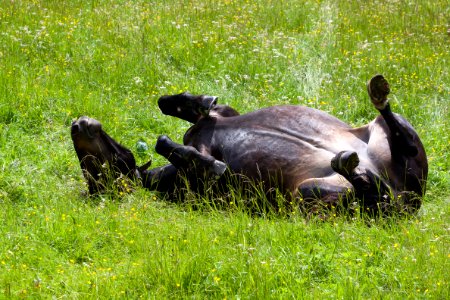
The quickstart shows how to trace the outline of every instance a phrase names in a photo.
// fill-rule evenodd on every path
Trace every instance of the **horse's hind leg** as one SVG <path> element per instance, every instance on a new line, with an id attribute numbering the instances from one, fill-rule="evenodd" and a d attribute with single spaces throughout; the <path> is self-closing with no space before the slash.
<path id="1" fill-rule="evenodd" d="M 380 204 L 389 202 L 390 189 L 381 178 L 370 171 L 358 167 L 359 163 L 359 158 L 356 152 L 352 151 L 342 151 L 335 156 L 331 161 L 331 166 L 333 170 L 348 180 L 354 188 L 355 193 L 355 198 L 361 201 L 361 206 L 366 210 L 374 211 L 378 210 Z"/>
<path id="2" fill-rule="evenodd" d="M 392 151 L 394 155 L 398 154 L 413 157 L 418 154 L 417 140 L 419 139 L 415 137 L 415 133 L 409 124 L 392 113 L 387 97 L 390 92 L 390 86 L 386 79 L 381 75 L 377 75 L 368 81 L 367 87 L 368 93 L 371 100 L 376 109 L 378 110 L 388 126 L 391 135 Z"/>
<path id="3" fill-rule="evenodd" d="M 410 191 L 395 192 L 378 176 L 367 170 L 363 170 L 358 167 L 359 161 L 357 153 L 352 151 L 342 151 L 335 156 L 331 162 L 332 169 L 339 174 L 343 176 L 353 185 L 355 198 L 360 202 L 362 210 L 376 216 L 380 212 L 385 216 L 393 213 L 402 214 L 410 214 L 418 210 L 421 205 L 421 200 L 417 193 Z"/>
<path id="4" fill-rule="evenodd" d="M 400 191 L 412 191 L 416 193 L 420 196 L 424 195 L 426 182 L 428 171 L 428 164 L 426 154 L 424 148 L 418 135 L 412 126 L 401 116 L 392 112 L 387 97 L 390 91 L 389 85 L 385 78 L 381 75 L 377 75 L 368 82 L 367 87 L 368 93 L 371 100 L 375 107 L 379 110 L 381 117 L 377 118 L 375 123 L 387 136 L 389 148 L 382 151 L 390 151 L 392 164 L 393 162 L 396 168 L 395 173 L 390 175 L 398 178 L 404 182 L 396 185 L 396 189 Z M 377 148 L 376 136 L 375 135 L 375 141 L 371 146 Z M 375 153 L 378 149 L 373 149 Z"/>

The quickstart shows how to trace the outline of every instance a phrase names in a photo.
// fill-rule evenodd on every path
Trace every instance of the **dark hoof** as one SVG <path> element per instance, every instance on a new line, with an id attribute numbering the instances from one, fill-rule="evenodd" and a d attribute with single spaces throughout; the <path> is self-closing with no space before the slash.
<path id="1" fill-rule="evenodd" d="M 389 84 L 385 78 L 381 75 L 377 75 L 370 79 L 367 85 L 367 88 L 369 96 L 374 106 L 379 110 L 381 110 L 385 108 L 388 102 L 387 97 L 387 96 L 390 92 L 390 88 Z"/>
<path id="2" fill-rule="evenodd" d="M 334 171 L 344 176 L 348 176 L 353 173 L 354 169 L 359 165 L 359 158 L 356 152 L 350 151 L 342 151 L 337 154 L 331 161 L 331 166 Z"/>
<path id="3" fill-rule="evenodd" d="M 169 156 L 174 150 L 176 146 L 176 145 L 169 137 L 165 135 L 162 135 L 158 137 L 155 147 L 155 151 L 159 154 L 165 157 Z"/>
<path id="4" fill-rule="evenodd" d="M 187 92 L 181 94 L 175 95 L 169 95 L 163 96 L 158 99 L 158 105 L 160 109 L 163 114 L 169 115 L 183 119 L 192 123 L 197 123 L 200 118 L 209 116 L 210 110 L 214 108 L 217 103 L 217 97 L 213 96 L 203 95 L 193 95 Z"/>

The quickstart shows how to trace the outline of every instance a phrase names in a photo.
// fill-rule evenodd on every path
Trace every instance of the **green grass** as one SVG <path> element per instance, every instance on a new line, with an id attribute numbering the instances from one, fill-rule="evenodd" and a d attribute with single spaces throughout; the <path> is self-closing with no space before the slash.
<path id="1" fill-rule="evenodd" d="M 128 1 L 124 0 L 58 1 L 1 1 L 0 13 L 0 298 L 181 298 L 357 298 L 421 298 L 450 299 L 450 147 L 449 7 L 446 1 L 322 1 L 254 0 Z M 340 217 L 324 222 L 295 215 L 253 217 L 240 208 L 191 210 L 189 206 L 167 204 L 152 193 L 142 189 L 121 198 L 113 195 L 94 201 L 86 197 L 86 188 L 69 135 L 69 125 L 77 116 L 86 115 L 99 119 L 107 132 L 132 150 L 140 139 L 153 146 L 158 135 L 164 133 L 179 141 L 190 124 L 160 114 L 156 103 L 158 96 L 186 91 L 220 96 L 219 100 L 245 112 L 269 105 L 288 103 L 312 106 L 329 112 L 354 125 L 362 125 L 377 116 L 366 95 L 365 82 L 376 73 L 383 73 L 392 84 L 392 108 L 403 115 L 415 126 L 426 148 L 430 165 L 428 188 L 423 207 L 415 218 L 367 222 Z M 155 166 L 164 164 L 165 160 L 151 151 L 137 158 L 140 164 L 152 157 Z"/>

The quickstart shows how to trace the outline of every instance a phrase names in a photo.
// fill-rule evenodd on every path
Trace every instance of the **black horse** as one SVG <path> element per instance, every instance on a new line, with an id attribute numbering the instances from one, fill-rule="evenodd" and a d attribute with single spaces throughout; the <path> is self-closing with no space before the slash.
<path id="1" fill-rule="evenodd" d="M 72 123 L 72 137 L 77 154 L 89 184 L 90 193 L 98 192 L 102 164 L 111 166 L 117 177 L 121 174 L 142 179 L 143 187 L 176 196 L 181 184 L 186 181 L 198 194 L 203 192 L 205 179 L 212 178 L 218 187 L 223 186 L 224 173 L 240 177 L 239 183 L 251 181 L 261 187 L 269 197 L 274 189 L 280 192 L 288 199 L 300 199 L 306 202 L 321 202 L 328 205 L 347 204 L 357 198 L 363 208 L 377 210 L 395 203 L 410 212 L 415 211 L 420 207 L 428 172 L 427 156 L 419 137 L 414 129 L 402 116 L 392 113 L 387 98 L 390 91 L 388 83 L 380 74 L 370 80 L 367 86 L 370 99 L 380 115 L 367 125 L 354 128 L 322 111 L 302 106 L 274 106 L 241 115 L 231 107 L 217 104 L 217 97 L 201 95 L 197 96 L 186 93 L 160 97 L 158 104 L 163 113 L 186 120 L 194 124 L 185 134 L 183 145 L 173 142 L 166 136 L 159 136 L 155 147 L 156 152 L 167 158 L 170 164 L 146 171 L 147 166 L 137 167 L 131 151 L 120 145 L 103 131 L 99 122 L 85 116 Z"/>

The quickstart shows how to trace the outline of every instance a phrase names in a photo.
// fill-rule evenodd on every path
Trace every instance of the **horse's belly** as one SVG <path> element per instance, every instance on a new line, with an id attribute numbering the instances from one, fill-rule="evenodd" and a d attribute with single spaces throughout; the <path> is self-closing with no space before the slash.
<path id="1" fill-rule="evenodd" d="M 259 180 L 282 181 L 284 185 L 290 185 L 294 182 L 299 182 L 311 178 L 319 178 L 328 176 L 334 173 L 331 167 L 331 160 L 336 153 L 300 139 L 284 138 L 266 138 L 247 140 L 237 140 L 233 143 L 229 145 L 224 145 L 221 152 L 223 161 L 227 163 L 233 172 L 243 174 L 251 178 Z"/>

